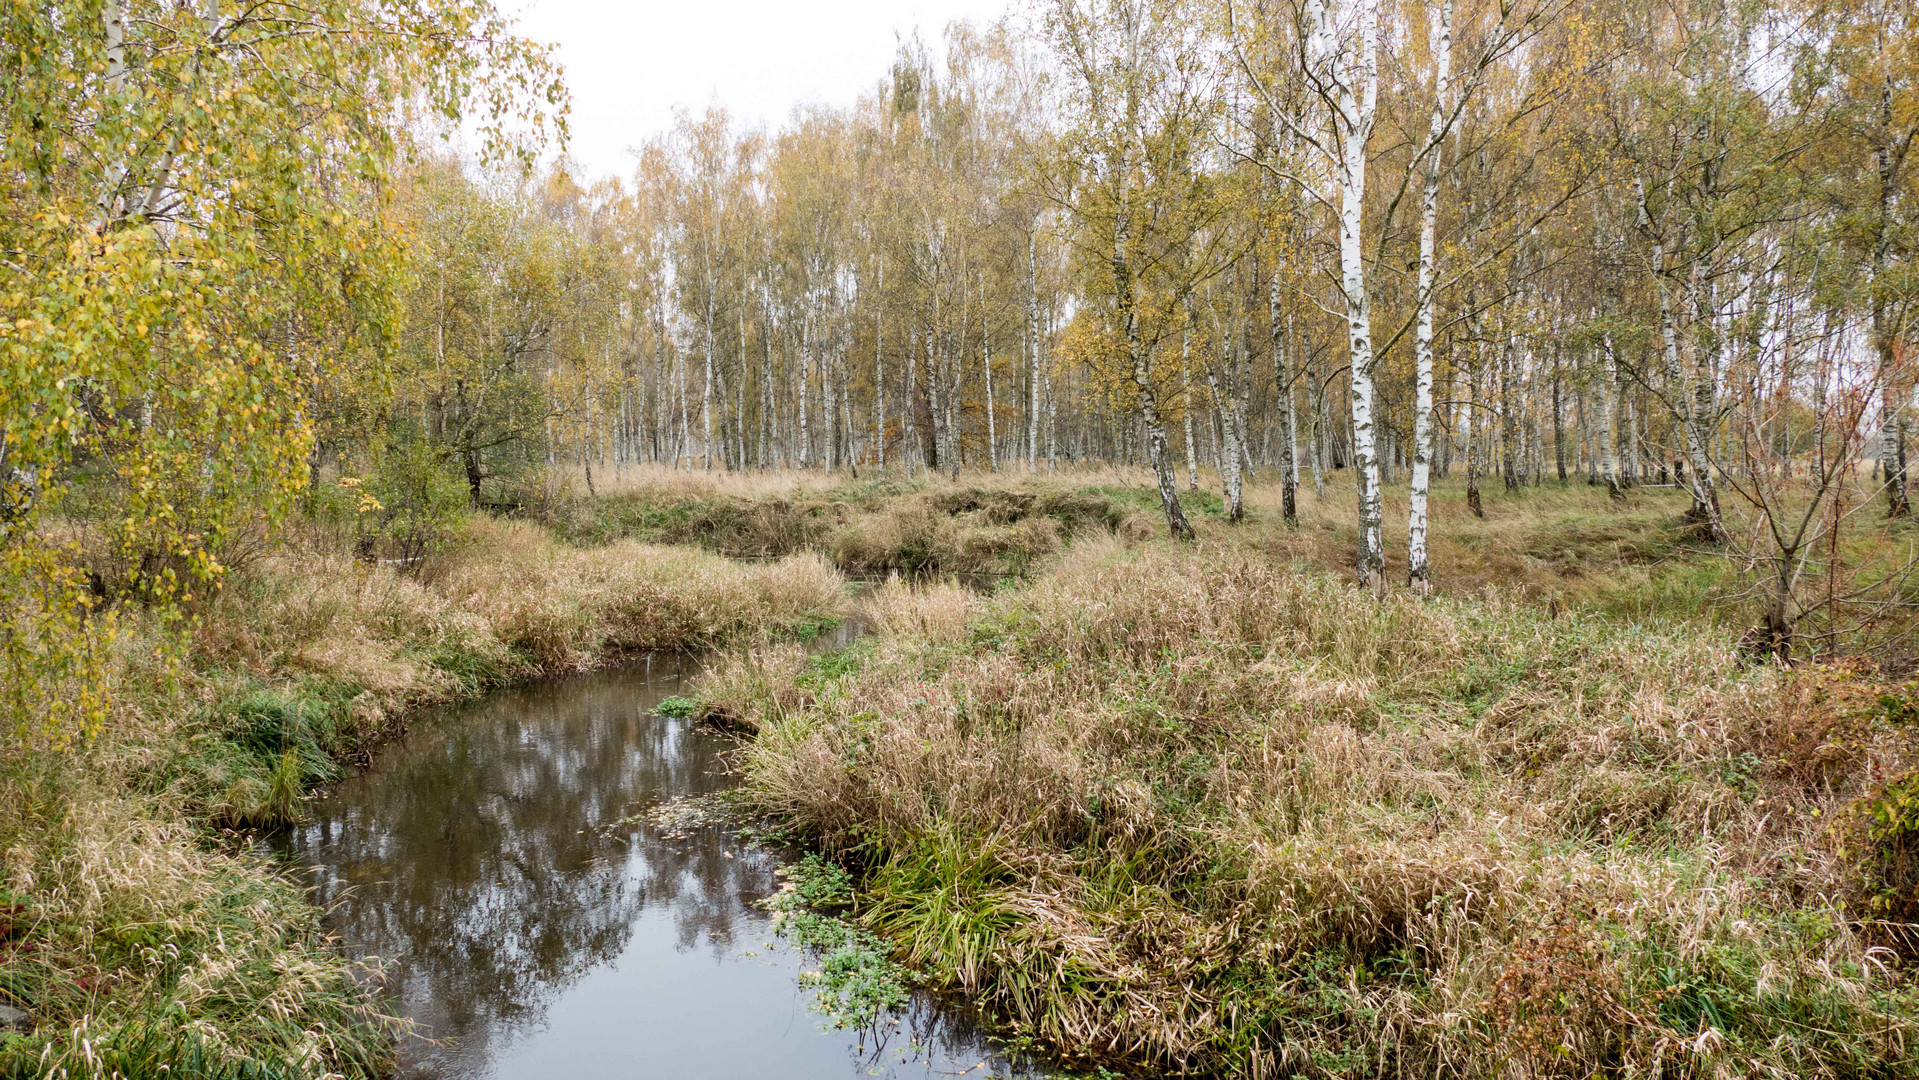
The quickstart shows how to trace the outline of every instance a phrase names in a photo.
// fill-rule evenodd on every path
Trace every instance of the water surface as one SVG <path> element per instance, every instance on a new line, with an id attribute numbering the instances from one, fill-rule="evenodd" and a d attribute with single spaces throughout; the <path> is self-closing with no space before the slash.
<path id="1" fill-rule="evenodd" d="M 777 889 L 778 858 L 710 824 L 675 829 L 623 822 L 652 805 L 730 786 L 723 759 L 729 740 L 696 724 L 657 715 L 654 708 L 696 670 L 693 659 L 653 656 L 615 670 L 539 683 L 424 716 L 366 772 L 342 782 L 317 803 L 314 819 L 281 841 L 290 858 L 309 868 L 331 925 L 352 957 L 379 957 L 394 1009 L 418 1028 L 400 1047 L 401 1076 L 412 1078 L 729 1078 L 1018 1076 L 964 1017 L 926 998 L 867 1032 L 827 1030 L 796 975 L 815 961 L 778 942 L 757 902 Z"/>

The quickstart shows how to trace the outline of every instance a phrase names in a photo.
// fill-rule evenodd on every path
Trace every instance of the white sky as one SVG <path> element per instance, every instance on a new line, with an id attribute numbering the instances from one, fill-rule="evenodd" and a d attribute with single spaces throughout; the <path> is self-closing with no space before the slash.
<path id="1" fill-rule="evenodd" d="M 633 161 L 627 150 L 670 126 L 676 104 L 699 110 L 717 101 L 743 125 L 779 126 L 796 105 L 809 102 L 847 106 L 883 76 L 895 54 L 898 38 L 918 29 L 930 48 L 937 51 L 945 24 L 964 17 L 983 24 L 1000 16 L 1008 0 L 630 0 L 504 0 L 502 8 L 519 11 L 521 33 L 556 46 L 573 99 L 570 152 L 588 177 L 630 174 Z"/>

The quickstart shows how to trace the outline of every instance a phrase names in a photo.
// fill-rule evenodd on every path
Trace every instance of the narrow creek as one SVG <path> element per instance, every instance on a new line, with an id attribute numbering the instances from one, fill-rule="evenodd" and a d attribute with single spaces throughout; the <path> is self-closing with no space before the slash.
<path id="1" fill-rule="evenodd" d="M 314 818 L 277 841 L 289 861 L 310 871 L 322 907 L 349 956 L 379 958 L 392 1008 L 415 1026 L 399 1047 L 399 1074 L 408 1078 L 790 1078 L 1027 1076 L 1002 1059 L 965 1016 L 926 996 L 869 1032 L 827 1029 L 797 977 L 815 961 L 780 942 L 757 902 L 777 890 L 778 854 L 748 845 L 720 826 L 663 827 L 619 823 L 649 806 L 734 785 L 723 764 L 726 737 L 654 710 L 698 670 L 698 658 L 655 655 L 606 671 L 529 685 L 422 716 L 363 773 L 343 781 L 316 803 Z"/>

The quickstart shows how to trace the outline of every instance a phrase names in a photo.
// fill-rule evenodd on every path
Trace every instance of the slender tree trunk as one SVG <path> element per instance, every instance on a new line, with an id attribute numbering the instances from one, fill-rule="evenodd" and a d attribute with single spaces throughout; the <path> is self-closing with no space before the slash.
<path id="1" fill-rule="evenodd" d="M 1381 481 L 1375 431 L 1374 359 L 1362 228 L 1368 160 L 1367 146 L 1375 118 L 1379 78 L 1377 56 L 1379 0 L 1360 0 L 1358 14 L 1359 46 L 1355 69 L 1349 68 L 1336 80 L 1335 125 L 1339 138 L 1339 249 L 1350 357 L 1352 451 L 1356 480 L 1358 535 L 1355 566 L 1361 588 L 1379 593 L 1384 586 Z M 1323 0 L 1313 0 L 1313 48 L 1320 62 L 1336 67 L 1346 66 L 1332 52 L 1330 25 Z"/>
<path id="2" fill-rule="evenodd" d="M 120 100 L 124 94 L 128 69 L 125 57 L 125 0 L 103 0 L 102 11 L 106 66 L 105 79 L 107 93 L 115 110 L 125 107 Z M 113 157 L 106 171 L 106 179 L 97 197 L 98 227 L 104 231 L 120 214 L 121 191 L 126 179 L 127 168 L 122 149 L 114 148 Z"/>
<path id="3" fill-rule="evenodd" d="M 816 364 L 819 384 L 819 413 L 818 426 L 824 443 L 820 457 L 828 469 L 836 469 L 839 464 L 837 459 L 838 445 L 836 437 L 838 413 L 833 398 L 833 387 L 830 358 L 832 343 L 830 338 L 820 346 Z"/>
<path id="4" fill-rule="evenodd" d="M 748 351 L 745 306 L 742 302 L 738 316 L 739 342 L 738 362 L 736 366 L 735 407 L 733 420 L 734 448 L 733 462 L 736 467 L 743 470 L 748 466 L 746 394 L 746 385 L 749 380 Z"/>
<path id="5" fill-rule="evenodd" d="M 1046 420 L 1046 436 L 1048 469 L 1051 473 L 1057 470 L 1058 457 L 1057 402 L 1051 377 L 1052 365 L 1048 364 L 1041 367 L 1041 373 L 1044 383 L 1044 389 Z M 1050 324 L 1046 329 L 1050 338 Z"/>
<path id="6" fill-rule="evenodd" d="M 1410 485 L 1408 546 L 1409 584 L 1415 592 L 1426 596 L 1432 589 L 1428 537 L 1428 502 L 1433 452 L 1434 368 L 1437 203 L 1443 151 L 1449 83 L 1453 0 L 1442 0 L 1431 34 L 1435 68 L 1434 103 L 1430 119 L 1421 214 L 1418 273 L 1416 288 L 1414 442 L 1414 458 Z"/>
<path id="7" fill-rule="evenodd" d="M 1876 363 L 1876 381 L 1880 383 L 1882 450 L 1888 517 L 1906 517 L 1911 511 L 1908 492 L 1904 433 L 1906 417 L 1897 402 L 1894 327 L 1883 283 L 1891 244 L 1891 208 L 1896 168 L 1891 147 L 1887 145 L 1891 116 L 1890 82 L 1881 100 L 1880 136 L 1873 147 L 1875 177 L 1878 183 L 1875 233 L 1868 282 L 1872 302 L 1871 334 Z"/>
<path id="8" fill-rule="evenodd" d="M 1027 425 L 1027 463 L 1029 472 L 1036 472 L 1038 467 L 1041 391 L 1040 361 L 1041 347 L 1037 290 L 1036 245 L 1036 222 L 1035 228 L 1029 232 L 1026 291 L 1026 320 L 1029 372 L 1029 395 Z"/>
<path id="9" fill-rule="evenodd" d="M 930 327 L 926 336 L 926 365 L 929 420 L 932 426 L 931 437 L 932 453 L 928 461 L 929 468 L 937 473 L 946 467 L 950 458 L 947 446 L 946 421 L 947 417 L 942 398 L 942 380 L 936 353 L 935 339 L 938 333 Z"/>
<path id="10" fill-rule="evenodd" d="M 1189 491 L 1198 491 L 1198 485 L 1193 416 L 1194 404 L 1190 376 L 1190 328 L 1183 328 L 1181 335 L 1181 384 L 1184 397 L 1183 419 L 1185 451 Z"/>
<path id="11" fill-rule="evenodd" d="M 875 294 L 875 326 L 874 441 L 876 465 L 879 472 L 883 477 L 885 473 L 885 376 L 883 338 L 883 320 L 884 308 L 883 285 L 884 258 L 877 260 Z"/>
<path id="12" fill-rule="evenodd" d="M 1484 425 L 1479 423 L 1480 397 L 1480 341 L 1478 321 L 1475 317 L 1472 321 L 1472 342 L 1470 349 L 1472 356 L 1465 374 L 1467 385 L 1467 402 L 1462 414 L 1461 426 L 1466 456 L 1467 503 L 1470 511 L 1481 519 L 1485 518 L 1479 484 L 1482 468 L 1480 452 L 1480 430 Z M 1476 301 L 1469 295 L 1468 306 L 1472 307 Z"/>
<path id="13" fill-rule="evenodd" d="M 1700 430 L 1695 410 L 1697 398 L 1688 380 L 1680 355 L 1675 318 L 1663 243 L 1650 218 L 1643 181 L 1635 177 L 1640 227 L 1651 243 L 1655 291 L 1658 304 L 1662 350 L 1666 377 L 1671 387 L 1675 417 L 1681 429 L 1691 467 L 1679 480 L 1686 485 L 1693 502 L 1688 517 L 1708 543 L 1719 543 L 1726 537 L 1713 484 L 1704 433 Z"/>
<path id="14" fill-rule="evenodd" d="M 1155 471 L 1163 507 L 1170 533 L 1177 539 L 1190 540 L 1196 538 L 1179 502 L 1176 484 L 1166 452 L 1164 431 L 1160 419 L 1150 366 L 1150 357 L 1140 336 L 1130 261 L 1129 208 L 1123 205 L 1116 217 L 1110 263 L 1115 289 L 1116 309 L 1120 319 L 1123 339 L 1127 351 L 1136 393 L 1140 418 L 1146 430 L 1150 463 Z"/>
<path id="15" fill-rule="evenodd" d="M 848 357 L 842 353 L 835 367 L 839 373 L 838 394 L 841 443 L 840 458 L 857 480 L 857 451 L 850 390 L 850 374 Z"/>
<path id="16" fill-rule="evenodd" d="M 981 306 L 982 362 L 984 370 L 984 381 L 987 441 L 987 463 L 989 472 L 997 472 L 996 425 L 991 346 L 987 331 L 984 289 L 982 284 Z"/>
<path id="17" fill-rule="evenodd" d="M 915 475 L 924 460 L 924 451 L 920 444 L 918 425 L 918 386 L 917 371 L 919 348 L 917 330 L 911 330 L 907 358 L 906 387 L 906 405 L 903 421 L 904 427 L 902 443 L 906 459 L 908 477 Z"/>
<path id="18" fill-rule="evenodd" d="M 1568 483 L 1563 413 L 1561 359 L 1560 345 L 1556 340 L 1553 347 L 1553 374 L 1550 386 L 1556 478 L 1563 487 Z"/>
<path id="19" fill-rule="evenodd" d="M 713 448 L 712 413 L 714 378 L 714 363 L 713 356 L 715 349 L 714 314 L 714 300 L 712 294 L 712 283 L 709 276 L 708 298 L 705 309 L 704 375 L 702 384 L 701 411 L 703 442 L 703 468 L 709 472 L 712 468 Z"/>
<path id="20" fill-rule="evenodd" d="M 1248 418 L 1251 414 L 1250 383 L 1251 359 L 1253 355 L 1250 319 L 1251 304 L 1257 301 L 1257 266 L 1255 262 L 1252 286 L 1245 310 L 1240 309 L 1240 296 L 1232 294 L 1232 348 L 1227 351 L 1227 367 L 1224 378 L 1232 405 L 1240 462 L 1242 482 L 1256 479 L 1256 468 L 1251 450 L 1252 436 Z M 1243 519 L 1243 502 L 1238 513 L 1232 520 L 1237 521 Z"/>
<path id="21" fill-rule="evenodd" d="M 1601 411 L 1597 450 L 1599 455 L 1601 474 L 1611 499 L 1618 501 L 1623 498 L 1616 449 L 1617 404 L 1615 391 L 1618 377 L 1618 366 L 1611 339 L 1607 337 L 1601 341 L 1606 358 L 1605 382 L 1600 389 Z"/>
<path id="22" fill-rule="evenodd" d="M 1222 389 L 1216 367 L 1209 363 L 1206 368 L 1209 389 L 1221 422 L 1222 446 L 1219 456 L 1219 464 L 1225 502 L 1229 521 L 1237 522 L 1243 519 L 1243 499 L 1239 434 L 1230 404 L 1232 393 L 1230 385 Z M 1236 335 L 1220 334 L 1223 350 L 1230 355 Z M 1219 361 L 1230 370 L 1230 359 L 1224 354 Z"/>
<path id="23" fill-rule="evenodd" d="M 1499 351 L 1496 369 L 1497 380 L 1499 460 L 1504 489 L 1509 493 L 1517 491 L 1519 486 L 1519 408 L 1514 368 L 1515 336 L 1508 330 L 1505 344 Z"/>
<path id="24" fill-rule="evenodd" d="M 1294 382 L 1289 351 L 1291 326 L 1281 307 L 1279 274 L 1275 273 L 1268 279 L 1268 302 L 1270 345 L 1274 371 L 1276 402 L 1275 416 L 1279 428 L 1278 437 L 1279 465 L 1282 493 L 1282 517 L 1287 525 L 1297 525 L 1297 487 L 1298 483 L 1295 396 Z"/>
<path id="25" fill-rule="evenodd" d="M 804 470 L 808 464 L 810 442 L 809 438 L 808 385 L 810 373 L 813 332 L 813 314 L 809 311 L 801 323 L 800 361 L 798 374 L 796 464 L 799 469 Z"/>
<path id="26" fill-rule="evenodd" d="M 962 466 L 962 394 L 963 357 L 957 340 L 948 338 L 948 348 L 942 350 L 941 363 L 941 394 L 945 412 L 946 455 L 944 460 L 950 479 L 958 481 Z"/>
<path id="27" fill-rule="evenodd" d="M 759 384 L 759 407 L 760 413 L 757 436 L 757 460 L 760 467 L 765 469 L 769 464 L 772 451 L 773 430 L 772 390 L 774 361 L 773 354 L 773 343 L 776 333 L 770 303 L 762 320 L 762 327 L 765 339 Z"/>
<path id="28" fill-rule="evenodd" d="M 1625 427 L 1620 434 L 1620 486 L 1632 487 L 1642 479 L 1639 473 L 1639 407 L 1633 404 L 1633 396 L 1625 388 L 1625 377 L 1621 371 L 1612 389 L 1615 398 L 1625 400 Z"/>
<path id="29" fill-rule="evenodd" d="M 1308 404 L 1310 412 L 1310 430 L 1309 434 L 1310 464 L 1316 498 L 1323 498 L 1325 494 L 1326 452 L 1324 423 L 1326 385 L 1318 378 L 1318 364 L 1308 374 Z"/>

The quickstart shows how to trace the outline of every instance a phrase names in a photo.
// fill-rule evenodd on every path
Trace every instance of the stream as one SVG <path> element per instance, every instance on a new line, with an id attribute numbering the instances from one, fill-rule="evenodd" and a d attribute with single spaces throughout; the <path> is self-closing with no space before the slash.
<path id="1" fill-rule="evenodd" d="M 606 671 L 535 683 L 423 715 L 364 772 L 340 782 L 315 803 L 313 818 L 276 841 L 291 865 L 310 873 L 318 901 L 349 957 L 377 959 L 391 1008 L 415 1027 L 399 1046 L 399 1075 L 410 1079 L 797 1078 L 1020 1076 L 963 1013 L 925 995 L 866 1032 L 828 1029 L 797 976 L 817 960 L 777 939 L 757 902 L 776 891 L 781 857 L 712 824 L 675 827 L 620 823 L 649 806 L 734 785 L 722 763 L 727 737 L 654 710 L 698 670 L 698 658 L 655 654 Z"/>

